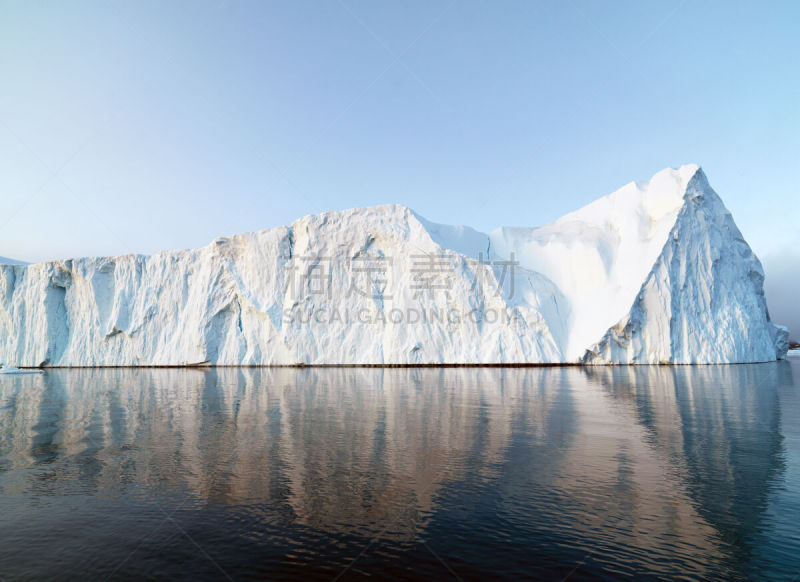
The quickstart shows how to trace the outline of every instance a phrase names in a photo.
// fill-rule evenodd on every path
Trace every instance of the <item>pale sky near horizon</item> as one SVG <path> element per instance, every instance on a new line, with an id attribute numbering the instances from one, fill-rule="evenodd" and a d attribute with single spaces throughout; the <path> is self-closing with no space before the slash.
<path id="1" fill-rule="evenodd" d="M 395 202 L 407 204 L 431 220 L 489 230 L 501 225 L 541 225 L 633 180 L 647 179 L 663 167 L 699 162 L 768 270 L 784 270 L 790 286 L 798 282 L 791 260 L 800 266 L 800 187 L 796 178 L 800 158 L 800 4 L 791 2 L 597 2 L 582 0 L 495 3 L 467 1 L 377 2 L 357 0 L 254 2 L 219 0 L 211 2 L 0 2 L 0 255 L 28 261 L 201 246 L 219 236 L 285 224 L 310 212 Z"/>

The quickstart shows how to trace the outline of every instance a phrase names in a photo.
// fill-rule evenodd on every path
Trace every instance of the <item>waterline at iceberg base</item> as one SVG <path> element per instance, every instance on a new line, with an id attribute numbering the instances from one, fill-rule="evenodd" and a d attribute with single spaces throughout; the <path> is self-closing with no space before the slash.
<path id="1" fill-rule="evenodd" d="M 501 228 L 486 234 L 464 227 L 433 224 L 402 205 L 389 205 L 306 216 L 288 226 L 222 238 L 203 248 L 142 255 L 74 259 L 29 265 L 0 265 L 0 362 L 22 366 L 329 365 L 510 364 L 686 364 L 764 362 L 784 358 L 788 347 L 788 331 L 770 321 L 763 290 L 764 270 L 698 165 L 658 172 L 649 182 L 635 182 L 547 225 L 534 228 Z"/>

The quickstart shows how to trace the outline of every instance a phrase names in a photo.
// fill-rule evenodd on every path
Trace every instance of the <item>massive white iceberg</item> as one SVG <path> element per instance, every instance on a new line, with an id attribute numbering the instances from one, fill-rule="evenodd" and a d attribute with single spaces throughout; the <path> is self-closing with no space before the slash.
<path id="1" fill-rule="evenodd" d="M 307 216 L 287 226 L 219 239 L 204 248 L 143 255 L 76 259 L 28 265 L 0 265 L 0 361 L 23 366 L 510 364 L 605 363 L 629 364 L 761 362 L 784 358 L 788 347 L 787 330 L 770 322 L 763 290 L 763 269 L 698 165 L 660 171 L 648 182 L 634 182 L 548 225 L 535 228 L 502 228 L 487 234 L 468 228 L 431 223 L 404 206 L 390 205 Z"/>

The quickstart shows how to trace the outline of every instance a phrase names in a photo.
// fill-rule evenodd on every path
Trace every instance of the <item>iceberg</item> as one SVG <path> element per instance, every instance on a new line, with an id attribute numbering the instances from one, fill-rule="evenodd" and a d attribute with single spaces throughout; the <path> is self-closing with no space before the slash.
<path id="1" fill-rule="evenodd" d="M 660 171 L 648 182 L 635 182 L 549 224 L 533 228 L 503 228 L 484 234 L 468 227 L 433 224 L 402 204 L 328 212 L 299 219 L 290 225 L 218 239 L 203 248 L 144 255 L 71 259 L 28 265 L 0 265 L 0 359 L 23 367 L 78 366 L 307 365 L 682 364 L 765 362 L 786 357 L 789 331 L 770 320 L 763 289 L 764 270 L 698 165 Z"/>

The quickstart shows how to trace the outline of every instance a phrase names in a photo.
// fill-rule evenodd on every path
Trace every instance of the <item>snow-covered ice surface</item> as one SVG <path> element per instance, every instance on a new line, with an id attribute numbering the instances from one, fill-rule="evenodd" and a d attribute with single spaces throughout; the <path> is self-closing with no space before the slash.
<path id="1" fill-rule="evenodd" d="M 763 290 L 764 272 L 723 204 L 696 165 L 661 171 L 648 182 L 632 183 L 552 223 L 536 228 L 502 228 L 485 235 L 471 228 L 433 224 L 400 204 L 307 216 L 287 226 L 220 239 L 201 249 L 163 252 L 151 256 L 131 255 L 0 266 L 0 361 L 12 361 L 21 366 L 387 364 L 636 363 L 718 363 L 768 361 L 787 356 L 788 331 L 770 322 Z"/>

